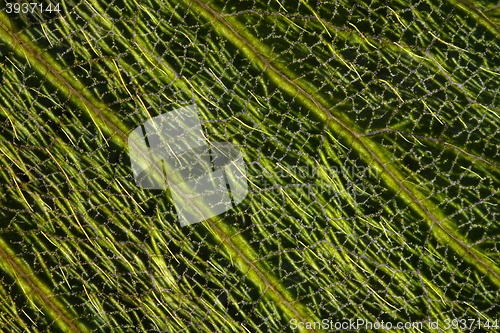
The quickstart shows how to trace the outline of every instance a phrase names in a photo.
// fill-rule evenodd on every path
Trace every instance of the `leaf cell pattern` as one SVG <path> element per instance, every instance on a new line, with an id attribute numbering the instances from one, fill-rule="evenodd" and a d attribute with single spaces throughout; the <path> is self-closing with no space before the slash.
<path id="1" fill-rule="evenodd" d="M 60 13 L 13 15 L 2 0 L 0 15 L 0 256 L 1 330 L 13 332 L 71 331 L 78 332 L 145 331 L 180 332 L 293 332 L 289 321 L 305 322 L 355 320 L 422 323 L 421 331 L 449 331 L 445 321 L 467 321 L 468 331 L 490 331 L 478 323 L 499 320 L 500 258 L 499 252 L 500 154 L 500 85 L 500 7 L 493 2 L 462 0 L 393 1 L 203 0 L 113 0 L 60 2 Z M 206 138 L 214 142 L 229 142 L 241 148 L 247 168 L 249 194 L 239 206 L 208 221 L 180 228 L 169 191 L 137 188 L 131 171 L 126 139 L 133 129 L 155 116 L 189 104 L 196 104 L 201 114 Z M 437 329 L 428 329 L 429 322 L 440 321 Z M 305 331 L 323 331 L 316 326 Z"/>

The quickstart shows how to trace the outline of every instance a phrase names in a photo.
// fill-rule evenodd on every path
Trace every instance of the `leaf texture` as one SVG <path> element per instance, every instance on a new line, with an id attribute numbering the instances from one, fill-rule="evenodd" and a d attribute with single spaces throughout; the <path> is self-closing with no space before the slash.
<path id="1" fill-rule="evenodd" d="M 424 326 L 409 331 L 458 331 L 448 325 L 454 320 L 468 323 L 467 331 L 491 331 L 483 323 L 499 320 L 500 258 L 499 251 L 500 129 L 500 43 L 500 11 L 498 5 L 487 1 L 427 0 L 404 3 L 379 1 L 144 0 L 87 1 L 60 3 L 61 13 L 39 15 L 7 13 L 5 1 L 0 12 L 0 222 L 0 328 L 10 332 L 136 332 L 269 332 L 294 331 L 289 322 L 303 323 L 305 332 L 331 330 L 316 326 L 307 329 L 305 323 L 361 319 L 367 322 L 420 323 Z M 138 188 L 131 172 L 127 143 L 128 134 L 152 117 L 192 103 L 197 105 L 208 141 L 236 144 L 244 154 L 250 191 L 242 203 L 226 213 L 195 225 L 180 227 L 170 191 Z"/>

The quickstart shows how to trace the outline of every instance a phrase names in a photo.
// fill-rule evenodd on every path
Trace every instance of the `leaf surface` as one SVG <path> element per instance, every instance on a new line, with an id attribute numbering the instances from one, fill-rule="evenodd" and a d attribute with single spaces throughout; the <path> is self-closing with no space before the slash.
<path id="1" fill-rule="evenodd" d="M 410 5 L 383 2 L 237 1 L 142 1 L 118 0 L 111 3 L 82 1 L 60 4 L 61 14 L 23 15 L 0 11 L 0 123 L 0 258 L 1 328 L 12 332 L 37 331 L 168 331 L 277 332 L 294 330 L 289 324 L 358 319 L 368 322 L 421 323 L 414 331 L 432 331 L 428 323 L 439 321 L 438 330 L 450 330 L 454 318 L 470 330 L 487 331 L 483 323 L 498 320 L 499 265 L 500 107 L 498 84 L 500 75 L 499 8 L 487 2 L 445 1 L 414 2 Z M 243 202 L 228 212 L 198 224 L 180 228 L 170 191 L 138 188 L 131 172 L 127 135 L 150 118 L 189 104 L 197 104 L 208 141 L 235 143 L 243 152 L 250 189 Z M 322 331 L 326 327 L 315 326 L 304 331 Z"/>

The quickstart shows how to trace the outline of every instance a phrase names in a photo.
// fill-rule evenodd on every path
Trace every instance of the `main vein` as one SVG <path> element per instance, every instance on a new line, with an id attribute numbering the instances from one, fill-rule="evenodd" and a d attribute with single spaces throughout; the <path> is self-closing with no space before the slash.
<path id="1" fill-rule="evenodd" d="M 340 126 L 354 137 L 361 145 L 363 150 L 367 151 L 373 158 L 384 170 L 392 180 L 396 182 L 400 189 L 416 204 L 423 215 L 448 235 L 450 239 L 474 259 L 473 264 L 479 263 L 483 267 L 490 273 L 498 286 L 500 287 L 500 276 L 498 272 L 489 265 L 481 257 L 443 225 L 417 197 L 416 194 L 409 190 L 395 174 L 397 171 L 388 167 L 370 146 L 371 142 L 368 137 L 362 135 L 355 131 L 342 121 L 336 117 L 324 106 L 300 86 L 275 67 L 268 59 L 257 50 L 255 46 L 239 33 L 230 23 L 226 21 L 222 15 L 211 8 L 200 0 L 194 0 L 201 10 L 221 22 L 228 32 L 250 49 L 254 55 L 258 57 L 266 67 L 270 69 L 288 84 L 292 86 L 299 92 L 309 100 L 330 119 Z"/>
<path id="2" fill-rule="evenodd" d="M 50 62 L 44 59 L 32 48 L 18 36 L 14 33 L 0 20 L 0 28 L 7 32 L 11 38 L 15 41 L 14 50 L 17 45 L 22 47 L 27 52 L 46 69 L 60 82 L 66 86 L 72 94 L 82 101 L 90 110 L 102 120 L 107 128 L 108 140 L 116 134 L 123 140 L 127 140 L 127 136 L 123 130 L 109 119 L 102 111 L 107 106 L 100 105 L 94 99 L 85 97 L 77 88 L 78 85 L 65 78 Z M 287 301 L 283 295 L 276 288 L 254 262 L 247 258 L 241 249 L 237 247 L 225 233 L 217 227 L 215 223 L 210 219 L 206 220 L 218 234 L 218 236 L 226 242 L 243 259 L 265 284 L 267 289 L 271 290 L 292 313 L 304 323 L 306 322 L 305 315 L 299 312 L 292 303 Z M 13 266 L 23 276 L 29 280 L 29 277 L 17 266 Z M 36 290 L 41 293 L 42 298 L 48 300 L 48 296 L 43 293 L 40 288 Z M 65 321 L 71 322 L 67 317 Z M 175 74 L 176 78 L 181 76 Z M 35 285 L 31 280 L 30 284 Z M 51 303 L 51 307 L 56 306 Z M 173 71 L 169 68 L 168 70 Z"/>

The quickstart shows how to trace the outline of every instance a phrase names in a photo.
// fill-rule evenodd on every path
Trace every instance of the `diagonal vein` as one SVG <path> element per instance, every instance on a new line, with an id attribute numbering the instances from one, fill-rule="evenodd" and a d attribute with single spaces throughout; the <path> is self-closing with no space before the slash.
<path id="1" fill-rule="evenodd" d="M 441 224 L 438 220 L 412 192 L 402 183 L 393 170 L 389 169 L 371 146 L 368 138 L 365 138 L 340 120 L 333 116 L 330 111 L 326 108 L 300 86 L 272 65 L 270 61 L 257 51 L 255 47 L 242 36 L 218 13 L 199 0 L 194 0 L 205 12 L 218 20 L 238 39 L 256 55 L 264 63 L 265 67 L 273 71 L 284 81 L 289 83 L 295 88 L 304 96 L 311 101 L 333 121 L 338 124 L 344 129 L 353 135 L 355 139 L 361 144 L 362 148 L 369 152 L 374 159 L 380 164 L 387 173 L 433 223 L 437 224 L 442 229 L 457 243 L 467 251 L 473 257 L 500 281 L 499 275 L 473 252 L 467 245 L 462 242 Z M 39 61 L 46 66 L 53 75 L 54 75 L 70 89 L 71 93 L 81 100 L 96 114 L 121 137 L 126 138 L 125 133 L 111 121 L 94 104 L 71 85 L 69 81 L 65 78 L 49 63 L 42 58 L 17 36 L 13 33 L 0 22 L 0 27 L 3 27 L 15 40 L 19 44 L 29 52 Z M 287 302 L 279 292 L 260 270 L 256 266 L 230 239 L 223 231 L 216 227 L 213 221 L 208 221 L 211 225 L 228 244 L 243 258 L 265 283 L 267 287 L 273 291 L 291 311 L 304 321 L 298 312 L 291 303 Z"/>
<path id="2" fill-rule="evenodd" d="M 107 106 L 96 106 L 97 103 L 93 99 L 85 97 L 75 86 L 58 71 L 54 67 L 51 63 L 42 58 L 39 54 L 18 36 L 14 33 L 0 20 L 0 28 L 7 32 L 14 41 L 14 50 L 17 44 L 28 52 L 33 57 L 59 81 L 67 87 L 72 94 L 82 101 L 86 106 L 90 108 L 92 112 L 105 122 L 105 125 L 112 129 L 108 139 L 109 140 L 116 134 L 123 139 L 127 141 L 127 137 L 123 130 L 112 121 L 102 112 Z M 250 260 L 241 249 L 237 247 L 225 233 L 210 219 L 206 220 L 222 239 L 249 265 L 250 269 L 257 273 L 258 277 L 263 281 L 267 289 L 271 290 L 290 311 L 292 311 L 293 315 L 298 318 L 304 323 L 306 323 L 306 319 L 304 315 L 299 312 L 291 302 L 288 302 L 282 294 L 271 282 L 255 263 Z M 48 299 L 48 296 L 44 294 L 40 289 L 37 289 L 41 294 L 44 299 Z M 51 302 L 51 307 L 54 307 L 58 314 L 62 312 Z M 33 282 L 29 280 L 29 277 L 21 272 L 31 285 Z M 0 248 L 0 255 L 6 253 Z M 80 332 L 75 327 L 75 332 Z M 21 269 L 17 266 L 13 266 L 17 269 Z M 308 331 L 314 332 L 312 329 Z M 65 321 L 70 320 L 66 318 Z"/>
<path id="3" fill-rule="evenodd" d="M 499 165 L 484 158 L 468 152 L 456 146 L 441 139 L 438 139 L 431 137 L 410 133 L 405 132 L 397 130 L 389 129 L 381 129 L 383 130 L 378 130 L 371 132 L 362 134 L 359 136 L 374 136 L 378 134 L 387 133 L 394 133 L 402 135 L 407 136 L 438 143 L 442 145 L 453 149 L 460 153 L 465 155 L 471 158 L 471 159 L 480 161 L 486 164 L 495 168 L 500 169 L 500 165 Z"/>
<path id="4" fill-rule="evenodd" d="M 368 152 L 377 163 L 383 168 L 384 172 L 388 174 L 390 179 L 396 183 L 399 188 L 403 190 L 404 194 L 416 204 L 421 213 L 429 219 L 432 224 L 436 224 L 448 237 L 452 242 L 459 246 L 459 250 L 466 251 L 465 256 L 470 255 L 473 259 L 474 266 L 478 263 L 491 274 L 497 285 L 500 286 L 500 276 L 496 269 L 492 268 L 481 255 L 475 252 L 440 222 L 421 201 L 417 198 L 416 194 L 409 190 L 396 175 L 397 171 L 391 170 L 373 148 L 374 143 L 370 141 L 368 137 L 364 137 L 335 116 L 309 93 L 274 66 L 268 59 L 257 50 L 255 46 L 239 33 L 222 15 L 211 8 L 200 0 L 193 0 L 206 15 L 211 16 L 221 22 L 229 34 L 231 34 L 248 48 L 256 56 L 262 61 L 265 67 L 270 69 L 276 74 L 285 82 L 294 87 L 298 92 L 309 100 L 331 120 L 332 120 L 344 130 L 350 133 L 360 144 L 362 149 Z"/>
<path id="5" fill-rule="evenodd" d="M 28 275 L 15 261 L 0 245 L 0 257 L 3 257 L 9 264 L 29 285 L 43 300 L 57 315 L 57 317 L 62 319 L 69 327 L 74 332 L 79 333 L 83 332 L 73 323 L 73 321 L 66 316 L 55 303 L 50 300 L 49 296 L 44 293 L 41 289 Z M 3 241 L 0 240 L 0 244 L 5 246 Z"/>
<path id="6" fill-rule="evenodd" d="M 453 80 L 443 69 L 439 63 L 426 49 L 415 46 L 407 45 L 397 40 L 397 42 L 385 39 L 379 36 L 362 33 L 358 30 L 351 29 L 346 27 L 336 26 L 329 22 L 317 16 L 308 16 L 289 14 L 259 11 L 257 10 L 247 10 L 236 13 L 224 14 L 220 14 L 220 18 L 242 15 L 249 13 L 257 13 L 263 15 L 274 16 L 278 16 L 290 18 L 296 18 L 308 20 L 314 20 L 318 21 L 322 24 L 329 27 L 334 30 L 339 31 L 344 31 L 361 37 L 367 39 L 375 40 L 381 43 L 397 46 L 406 51 L 411 52 L 408 50 L 417 50 L 428 54 L 427 59 L 433 63 L 452 84 L 458 86 L 464 93 L 467 97 L 470 103 L 476 105 L 480 105 L 486 108 L 492 108 L 497 110 L 499 109 L 491 105 L 485 105 L 475 101 L 471 98 L 469 93 L 464 89 L 462 85 L 455 82 Z M 456 148 L 459 152 L 475 159 L 481 160 L 493 166 L 498 168 L 497 164 L 488 161 L 477 155 L 470 153 L 464 149 Z M 486 21 L 500 32 L 500 28 L 475 7 L 469 4 L 464 0 L 459 0 L 458 3 L 463 3 L 469 6 L 474 10 L 479 12 Z M 429 140 L 440 142 L 443 140 L 433 138 L 429 138 Z M 347 97 L 338 104 L 340 104 L 353 97 Z M 382 132 L 386 130 L 380 130 L 375 132 L 377 133 Z M 359 134 L 362 135 L 372 135 L 370 134 Z M 396 132 L 395 130 L 388 130 Z"/>

